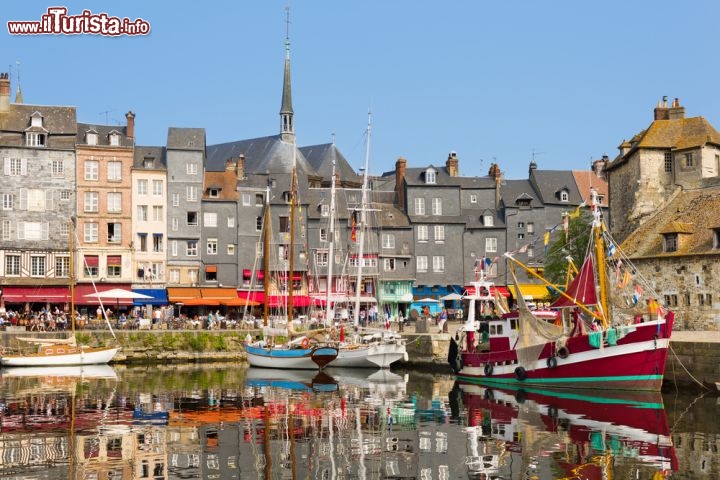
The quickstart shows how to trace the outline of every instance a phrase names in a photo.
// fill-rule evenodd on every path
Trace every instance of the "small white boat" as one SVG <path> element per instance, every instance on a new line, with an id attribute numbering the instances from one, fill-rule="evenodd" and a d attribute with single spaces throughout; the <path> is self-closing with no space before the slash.
<path id="1" fill-rule="evenodd" d="M 338 356 L 332 363 L 332 367 L 345 368 L 389 368 L 391 364 L 399 360 L 408 358 L 405 342 L 400 335 L 390 332 L 377 332 L 364 335 L 355 342 L 347 342 L 341 341 L 338 348 Z"/>
<path id="2" fill-rule="evenodd" d="M 34 353 L 4 353 L 0 359 L 0 364 L 4 367 L 39 367 L 105 364 L 109 363 L 118 351 L 120 347 L 93 347 L 71 344 L 49 344 L 45 342 L 52 339 L 32 339 L 33 343 L 38 343 L 38 350 Z"/>

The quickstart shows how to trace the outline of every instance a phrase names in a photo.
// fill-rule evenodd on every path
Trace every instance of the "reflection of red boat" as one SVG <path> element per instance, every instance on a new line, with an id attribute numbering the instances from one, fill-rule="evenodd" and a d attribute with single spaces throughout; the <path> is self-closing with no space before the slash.
<path id="1" fill-rule="evenodd" d="M 469 445 L 479 445 L 479 437 L 496 439 L 503 443 L 494 456 L 476 452 L 474 468 L 494 469 L 498 473 L 507 462 L 498 455 L 521 454 L 523 458 L 554 458 L 553 470 L 562 469 L 568 478 L 608 478 L 603 474 L 621 459 L 624 466 L 631 462 L 638 471 L 663 474 L 677 470 L 678 466 L 660 392 L 616 392 L 583 390 L 513 389 L 496 389 L 479 385 L 459 385 L 462 401 L 467 413 Z"/>

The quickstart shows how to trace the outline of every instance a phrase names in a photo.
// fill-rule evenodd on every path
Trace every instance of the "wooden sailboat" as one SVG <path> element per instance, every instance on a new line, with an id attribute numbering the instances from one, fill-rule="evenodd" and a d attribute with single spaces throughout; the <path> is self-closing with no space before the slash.
<path id="1" fill-rule="evenodd" d="M 4 367 L 33 367 L 108 364 L 119 350 L 119 346 L 111 346 L 93 347 L 77 344 L 75 333 L 75 314 L 74 291 L 75 278 L 74 269 L 75 259 L 73 241 L 75 233 L 74 218 L 70 226 L 70 286 L 71 332 L 69 337 L 64 339 L 53 338 L 19 337 L 17 340 L 29 346 L 35 346 L 31 351 L 5 351 L 0 358 L 0 364 Z"/>
<path id="2" fill-rule="evenodd" d="M 514 385 L 571 388 L 605 388 L 629 390 L 661 390 L 675 314 L 670 310 L 644 308 L 645 298 L 651 304 L 654 300 L 651 286 L 635 275 L 636 271 L 611 238 L 604 224 L 600 207 L 593 201 L 593 220 L 592 224 L 594 248 L 588 248 L 588 256 L 571 283 L 552 306 L 552 310 L 531 312 L 520 295 L 518 311 L 480 321 L 479 311 L 489 306 L 494 298 L 489 294 L 493 289 L 492 283 L 483 278 L 473 284 L 474 290 L 465 298 L 469 301 L 468 319 L 451 343 L 448 360 L 461 383 L 481 383 L 496 386 Z M 510 254 L 505 254 L 512 265 L 518 265 L 549 286 L 553 286 L 532 269 L 527 268 Z M 478 343 L 481 330 L 488 336 L 487 342 Z"/>

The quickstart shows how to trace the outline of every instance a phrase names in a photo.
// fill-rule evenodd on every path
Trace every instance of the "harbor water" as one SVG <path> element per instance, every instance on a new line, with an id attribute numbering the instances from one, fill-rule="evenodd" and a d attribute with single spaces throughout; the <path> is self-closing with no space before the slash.
<path id="1" fill-rule="evenodd" d="M 0 477 L 7 479 L 208 479 L 350 479 L 412 478 L 417 479 L 585 479 L 600 478 L 659 479 L 720 479 L 720 432 L 718 395 L 710 390 L 698 395 L 669 391 L 661 394 L 617 393 L 594 391 L 497 390 L 478 385 L 456 385 L 453 375 L 428 373 L 418 370 L 366 370 L 286 371 L 241 367 L 228 364 L 129 367 L 119 366 L 3 370 L 0 388 Z"/>

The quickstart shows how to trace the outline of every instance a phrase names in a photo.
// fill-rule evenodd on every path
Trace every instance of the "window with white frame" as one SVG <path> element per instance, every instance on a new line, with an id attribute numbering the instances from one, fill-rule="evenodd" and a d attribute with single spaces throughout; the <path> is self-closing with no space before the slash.
<path id="1" fill-rule="evenodd" d="M 535 233 L 535 229 L 534 222 L 528 222 L 527 225 L 527 232 L 529 235 L 533 235 Z"/>
<path id="2" fill-rule="evenodd" d="M 118 244 L 122 242 L 121 225 L 120 223 L 109 222 L 107 225 L 107 242 L 109 243 Z"/>
<path id="3" fill-rule="evenodd" d="M 435 225 L 434 228 L 434 239 L 436 243 L 440 243 L 444 242 L 445 238 L 445 226 L 443 225 Z"/>
<path id="4" fill-rule="evenodd" d="M 211 238 L 207 239 L 207 254 L 210 255 L 217 255 L 218 251 L 218 240 L 215 238 Z"/>
<path id="5" fill-rule="evenodd" d="M 14 158 L 6 158 L 4 162 L 4 174 L 8 176 L 22 176 L 27 175 L 27 163 L 26 159 Z"/>
<path id="6" fill-rule="evenodd" d="M 227 219 L 227 227 L 230 228 L 234 228 L 235 226 L 235 217 L 231 216 L 228 216 Z"/>
<path id="7" fill-rule="evenodd" d="M 2 223 L 2 240 L 11 240 L 12 236 L 11 229 L 11 221 L 9 220 L 3 220 Z"/>
<path id="8" fill-rule="evenodd" d="M 243 207 L 244 206 L 251 206 L 251 199 L 252 201 L 251 194 L 249 193 L 243 193 L 241 197 Z"/>
<path id="9" fill-rule="evenodd" d="M 487 214 L 483 215 L 483 225 L 487 227 L 495 226 L 494 225 L 494 216 L 491 214 Z"/>
<path id="10" fill-rule="evenodd" d="M 164 191 L 164 182 L 161 180 L 157 179 L 152 181 L 153 193 L 154 196 L 162 196 Z"/>
<path id="11" fill-rule="evenodd" d="M 94 181 L 99 179 L 99 162 L 92 160 L 86 160 L 84 166 L 84 179 L 88 181 Z"/>
<path id="12" fill-rule="evenodd" d="M 107 197 L 107 211 L 110 213 L 117 213 L 121 212 L 122 206 L 122 197 L 120 192 L 108 192 Z"/>
<path id="13" fill-rule="evenodd" d="M 195 186 L 187 186 L 186 189 L 186 197 L 187 201 L 192 202 L 198 201 L 197 200 L 197 187 Z"/>
<path id="14" fill-rule="evenodd" d="M 172 196 L 172 204 L 174 207 L 178 207 L 180 204 L 180 194 L 178 193 L 173 193 Z"/>
<path id="15" fill-rule="evenodd" d="M 10 193 L 4 193 L 3 195 L 2 208 L 4 210 L 13 210 L 14 208 L 15 201 L 14 200 L 14 194 Z"/>
<path id="16" fill-rule="evenodd" d="M 148 206 L 146 205 L 138 205 L 137 208 L 137 221 L 148 221 Z"/>
<path id="17" fill-rule="evenodd" d="M 170 269 L 169 272 L 169 277 L 170 283 L 176 284 L 179 283 L 180 279 L 180 271 L 177 269 Z"/>
<path id="18" fill-rule="evenodd" d="M 475 194 L 471 194 L 470 197 L 470 203 L 472 204 L 476 204 L 477 202 L 477 195 Z"/>
<path id="19" fill-rule="evenodd" d="M 428 184 L 435 184 L 436 182 L 436 171 L 432 169 L 427 169 L 425 173 L 425 183 Z"/>
<path id="20" fill-rule="evenodd" d="M 233 256 L 235 253 L 235 245 L 232 244 L 228 244 L 227 247 L 227 255 L 229 256 Z"/>
<path id="21" fill-rule="evenodd" d="M 417 256 L 416 257 L 416 268 L 417 272 L 427 272 L 428 268 L 428 260 L 427 256 L 423 255 L 419 255 Z"/>
<path id="22" fill-rule="evenodd" d="M 390 233 L 383 233 L 382 236 L 382 248 L 385 249 L 394 249 L 395 247 L 395 235 Z"/>
<path id="23" fill-rule="evenodd" d="M 178 256 L 178 244 L 177 240 L 173 240 L 170 242 L 170 246 L 171 256 L 175 257 Z"/>
<path id="24" fill-rule="evenodd" d="M 437 216 L 443 215 L 442 214 L 442 199 L 440 198 L 434 197 L 436 198 L 432 198 L 432 215 Z"/>
<path id="25" fill-rule="evenodd" d="M 485 252 L 488 253 L 492 253 L 497 252 L 498 245 L 497 238 L 495 237 L 489 237 L 485 239 Z"/>
<path id="26" fill-rule="evenodd" d="M 27 210 L 29 211 L 42 212 L 47 210 L 51 206 L 52 190 L 33 189 L 24 190 L 26 194 Z M 22 205 L 22 196 L 23 190 L 21 189 L 20 205 Z"/>
<path id="27" fill-rule="evenodd" d="M 99 192 L 85 192 L 84 197 L 84 212 L 99 212 Z"/>
<path id="28" fill-rule="evenodd" d="M 46 134 L 38 132 L 26 132 L 26 146 L 39 147 L 45 147 Z"/>
<path id="29" fill-rule="evenodd" d="M 216 212 L 204 212 L 203 217 L 203 223 L 204 227 L 217 227 L 217 220 L 218 216 Z"/>
<path id="30" fill-rule="evenodd" d="M 198 255 L 198 241 L 196 240 L 188 240 L 186 243 L 186 256 L 189 256 L 194 257 Z"/>
<path id="31" fill-rule="evenodd" d="M 55 278 L 70 278 L 70 258 L 65 256 L 59 256 L 55 258 Z"/>
<path id="32" fill-rule="evenodd" d="M 195 162 L 188 162 L 186 165 L 186 174 L 191 175 L 197 175 L 198 171 L 198 164 Z"/>
<path id="33" fill-rule="evenodd" d="M 28 240 L 48 240 L 48 224 L 41 222 L 23 222 L 21 228 L 18 233 L 18 238 Z"/>
<path id="34" fill-rule="evenodd" d="M 212 187 L 208 189 L 208 197 L 211 198 L 219 198 L 220 192 L 221 189 L 214 187 Z"/>
<path id="35" fill-rule="evenodd" d="M 109 140 L 110 146 L 119 146 L 120 144 L 120 135 L 116 132 L 111 132 L 109 135 Z"/>
<path id="36" fill-rule="evenodd" d="M 192 211 L 188 212 L 187 213 L 186 220 L 186 224 L 189 226 L 197 226 L 198 224 L 198 212 Z"/>
<path id="37" fill-rule="evenodd" d="M 394 258 L 387 258 L 383 259 L 383 265 L 384 271 L 395 271 L 396 267 L 396 259 Z"/>
<path id="38" fill-rule="evenodd" d="M 163 235 L 161 234 L 153 234 L 153 252 L 158 253 L 162 253 L 163 251 Z"/>
<path id="39" fill-rule="evenodd" d="M 325 204 L 322 204 L 320 209 L 321 215 L 321 216 L 325 217 L 329 216 L 330 210 L 330 206 Z"/>
<path id="40" fill-rule="evenodd" d="M 322 252 L 318 251 L 317 253 L 316 251 L 316 264 L 317 266 L 321 266 L 323 267 L 328 265 L 328 252 Z"/>
<path id="41" fill-rule="evenodd" d="M 45 264 L 46 260 L 45 256 L 37 256 L 33 255 L 30 257 L 31 263 L 31 273 L 30 273 L 32 277 L 44 277 L 46 272 Z"/>
<path id="42" fill-rule="evenodd" d="M 147 252 L 148 250 L 147 233 L 138 233 L 138 240 L 137 251 L 143 252 Z"/>
<path id="43" fill-rule="evenodd" d="M 64 176 L 64 161 L 62 160 L 52 160 L 51 171 L 52 176 L 55 177 L 60 177 Z"/>
<path id="44" fill-rule="evenodd" d="M 122 181 L 122 163 L 117 161 L 111 161 L 107 163 L 107 177 L 108 181 Z"/>
<path id="45" fill-rule="evenodd" d="M 99 236 L 99 227 L 98 223 L 89 222 L 84 224 L 84 241 L 87 243 L 97 243 Z"/>
<path id="46" fill-rule="evenodd" d="M 528 258 L 533 258 L 534 256 L 534 247 L 533 245 L 529 245 L 526 253 Z"/>
<path id="47" fill-rule="evenodd" d="M 427 242 L 428 240 L 428 226 L 426 225 L 418 225 L 417 228 L 417 241 L 420 242 Z"/>
<path id="48" fill-rule="evenodd" d="M 414 201 L 414 209 L 415 215 L 424 215 L 425 213 L 425 199 L 423 198 L 415 198 Z"/>
<path id="49" fill-rule="evenodd" d="M 262 229 L 263 222 L 262 217 L 258 216 L 255 219 L 255 231 L 260 232 Z"/>
<path id="50" fill-rule="evenodd" d="M 433 256 L 433 271 L 436 272 L 444 272 L 444 256 Z"/>
<path id="51" fill-rule="evenodd" d="M 153 208 L 153 221 L 159 222 L 164 220 L 164 213 L 163 206 L 159 205 L 154 205 Z"/>
<path id="52" fill-rule="evenodd" d="M 328 232 L 326 228 L 320 228 L 319 231 L 319 238 L 320 242 L 327 242 L 328 240 Z"/>
<path id="53" fill-rule="evenodd" d="M 173 217 L 171 220 L 171 230 L 174 231 L 178 231 L 179 229 L 179 220 L 177 217 Z"/>
<path id="54" fill-rule="evenodd" d="M 19 276 L 21 271 L 21 262 L 20 264 L 21 259 L 20 255 L 6 255 L 5 260 L 5 276 Z"/>
<path id="55" fill-rule="evenodd" d="M 148 180 L 146 179 L 138 179 L 137 182 L 137 191 L 138 195 L 147 195 L 148 191 Z"/>
<path id="56" fill-rule="evenodd" d="M 86 141 L 87 145 L 94 146 L 98 144 L 98 133 L 93 130 L 91 131 L 86 132 Z"/>
<path id="57" fill-rule="evenodd" d="M 564 190 L 560 192 L 560 201 L 564 202 L 568 202 L 569 200 L 569 196 L 568 191 Z"/>

